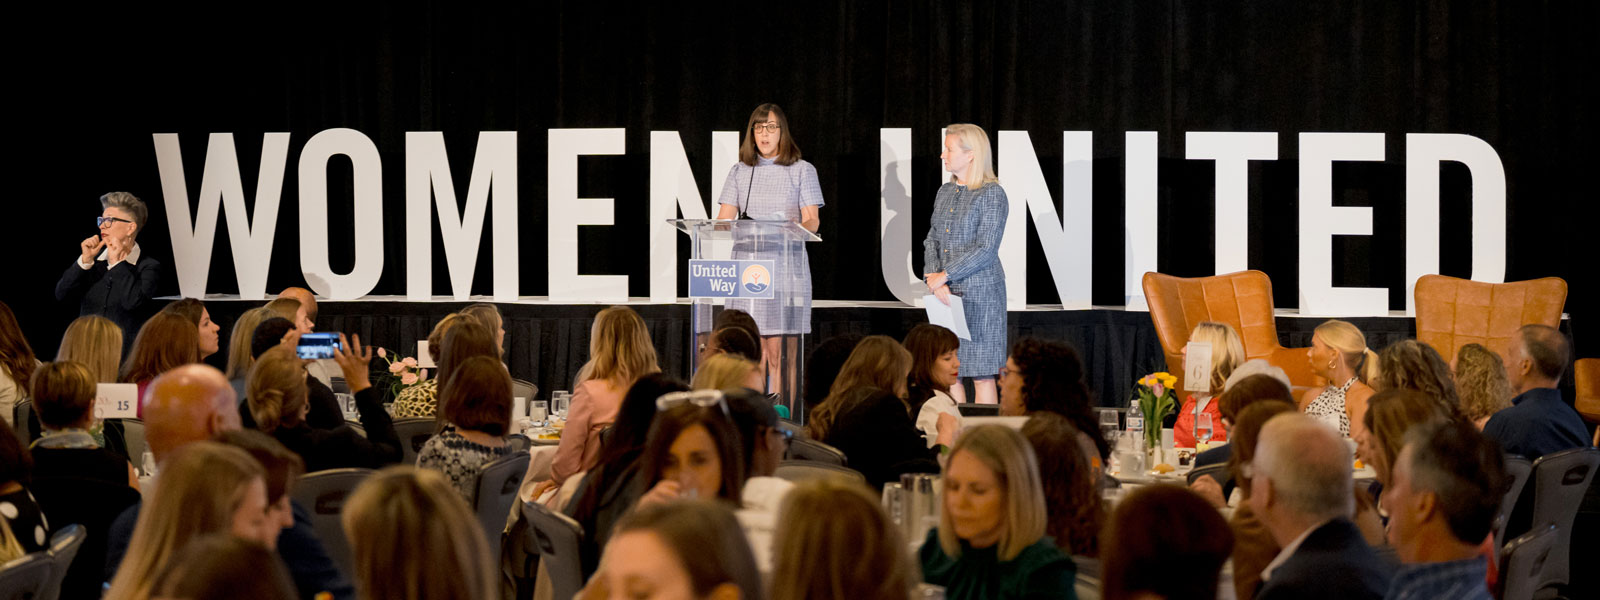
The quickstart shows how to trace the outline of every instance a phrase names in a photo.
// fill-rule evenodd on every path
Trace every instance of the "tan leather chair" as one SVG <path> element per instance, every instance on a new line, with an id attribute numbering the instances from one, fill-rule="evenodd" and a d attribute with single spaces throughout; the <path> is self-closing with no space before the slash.
<path id="1" fill-rule="evenodd" d="M 1600 358 L 1588 358 L 1575 361 L 1574 369 L 1575 397 L 1575 407 L 1584 418 L 1593 423 L 1600 423 Z"/>
<path id="2" fill-rule="evenodd" d="M 1247 359 L 1261 358 L 1285 370 L 1295 387 L 1312 387 L 1326 384 L 1311 371 L 1306 348 L 1283 348 L 1277 336 L 1270 278 L 1263 272 L 1251 270 L 1208 277 L 1182 278 L 1148 271 L 1143 277 L 1142 284 L 1152 319 L 1163 347 L 1169 373 L 1179 378 L 1178 387 L 1182 390 L 1183 364 L 1182 351 L 1194 327 L 1203 320 L 1230 324 L 1241 336 Z"/>
<path id="3" fill-rule="evenodd" d="M 1414 290 L 1416 338 L 1437 350 L 1445 360 L 1452 363 L 1460 347 L 1469 343 L 1480 343 L 1504 358 L 1512 338 L 1523 325 L 1538 324 L 1558 328 L 1567 292 L 1567 283 L 1559 278 L 1544 278 L 1526 281 L 1492 284 L 1439 275 L 1424 275 L 1418 280 Z"/>

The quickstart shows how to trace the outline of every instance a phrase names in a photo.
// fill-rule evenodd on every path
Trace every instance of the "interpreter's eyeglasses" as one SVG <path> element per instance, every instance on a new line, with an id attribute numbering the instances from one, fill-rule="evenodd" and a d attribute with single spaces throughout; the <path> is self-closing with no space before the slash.
<path id="1" fill-rule="evenodd" d="M 753 127 L 753 131 L 756 133 L 760 133 L 764 131 L 775 133 L 781 132 L 781 125 L 774 123 L 756 123 Z"/>
<path id="2" fill-rule="evenodd" d="M 132 223 L 135 221 L 116 217 L 108 217 L 102 216 L 97 218 L 97 227 L 104 227 L 108 222 L 117 223 L 115 222 L 126 223 Z"/>
<path id="3" fill-rule="evenodd" d="M 731 415 L 723 393 L 719 390 L 697 390 L 684 392 L 673 392 L 660 396 L 656 401 L 657 411 L 664 411 L 681 405 L 690 404 L 704 408 L 718 407 L 724 416 L 731 421 Z"/>

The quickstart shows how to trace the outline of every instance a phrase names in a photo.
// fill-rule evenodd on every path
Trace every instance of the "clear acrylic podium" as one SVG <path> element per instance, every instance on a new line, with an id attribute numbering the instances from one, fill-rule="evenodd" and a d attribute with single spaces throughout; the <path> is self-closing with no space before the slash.
<path id="1" fill-rule="evenodd" d="M 792 419 L 803 423 L 802 385 L 804 336 L 800 332 L 810 290 L 796 279 L 796 269 L 808 269 L 803 251 L 805 243 L 821 241 L 820 237 L 791 221 L 769 220 L 672 219 L 667 221 L 690 237 L 690 259 L 722 259 L 773 260 L 775 268 L 772 278 L 773 299 L 733 299 L 692 297 L 691 324 L 694 335 L 691 339 L 690 362 L 695 371 L 699 368 L 701 349 L 713 327 L 714 316 L 725 308 L 738 308 L 751 313 L 761 325 L 763 338 L 781 334 L 783 338 L 774 356 L 763 339 L 764 359 L 768 364 L 767 393 L 776 393 L 779 403 L 789 408 Z"/>

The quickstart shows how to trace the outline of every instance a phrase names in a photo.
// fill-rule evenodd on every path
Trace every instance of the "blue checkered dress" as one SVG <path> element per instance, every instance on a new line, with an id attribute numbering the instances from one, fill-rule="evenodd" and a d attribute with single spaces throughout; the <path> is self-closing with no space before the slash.
<path id="1" fill-rule="evenodd" d="M 924 241 L 924 269 L 926 274 L 947 272 L 951 294 L 962 297 L 966 321 L 973 339 L 962 343 L 958 351 L 963 377 L 991 377 L 997 374 L 1006 357 L 1007 325 L 1005 275 L 997 253 L 1008 215 L 1008 199 L 999 183 L 988 183 L 975 192 L 951 181 L 938 188 L 929 232 Z"/>
<path id="2" fill-rule="evenodd" d="M 751 218 L 762 220 L 778 219 L 799 221 L 801 206 L 821 206 L 825 205 L 815 167 L 802 159 L 784 167 L 771 159 L 759 158 L 755 168 L 738 162 L 730 170 L 718 203 L 735 206 Z M 810 333 L 812 289 L 808 255 L 803 243 L 794 243 L 790 249 L 788 264 L 777 262 L 771 279 L 776 286 L 774 300 L 728 300 L 724 307 L 746 311 L 753 316 L 763 336 L 769 335 Z M 764 246 L 758 247 L 746 240 L 736 240 L 732 255 L 734 259 L 777 259 L 780 248 Z M 784 307 L 779 299 L 792 293 L 795 303 Z"/>

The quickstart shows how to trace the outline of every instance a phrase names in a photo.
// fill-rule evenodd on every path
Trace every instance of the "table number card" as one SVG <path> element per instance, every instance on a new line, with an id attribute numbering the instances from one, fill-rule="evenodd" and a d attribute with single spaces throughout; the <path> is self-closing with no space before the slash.
<path id="1" fill-rule="evenodd" d="M 137 418 L 137 409 L 138 395 L 137 384 L 127 383 L 99 383 L 97 387 L 97 396 L 94 406 L 94 416 L 99 419 L 128 418 Z"/>
<path id="2" fill-rule="evenodd" d="M 428 350 L 430 345 L 427 340 L 419 340 L 416 358 L 419 368 L 435 368 L 435 365 Z"/>
<path id="3" fill-rule="evenodd" d="M 1209 342 L 1191 342 L 1187 343 L 1184 361 L 1184 390 L 1192 392 L 1210 392 L 1210 372 L 1212 361 L 1212 348 Z"/>

